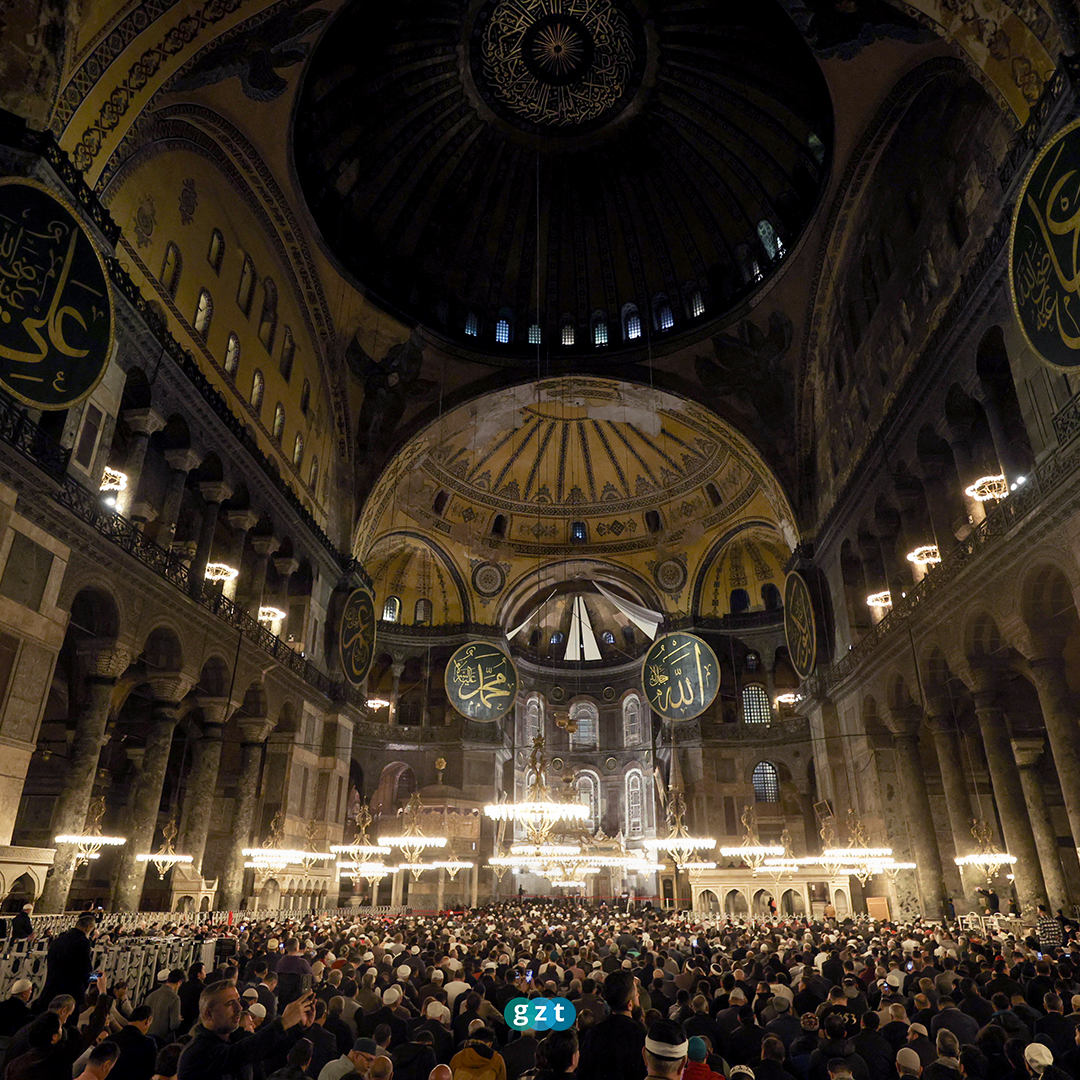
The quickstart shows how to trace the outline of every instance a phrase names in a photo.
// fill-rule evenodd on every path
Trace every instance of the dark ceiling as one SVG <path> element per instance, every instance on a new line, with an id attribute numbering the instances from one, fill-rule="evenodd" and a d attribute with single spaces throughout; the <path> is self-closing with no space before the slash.
<path id="1" fill-rule="evenodd" d="M 620 361 L 647 338 L 711 326 L 761 284 L 795 245 L 826 183 L 832 143 L 832 109 L 824 79 L 812 52 L 776 0 L 635 4 L 628 0 L 428 0 L 384 5 L 350 3 L 325 31 L 310 60 L 295 118 L 293 144 L 302 189 L 329 250 L 363 287 L 397 314 L 476 351 L 512 360 L 536 357 L 534 323 L 546 352 Z M 634 340 L 630 305 L 637 309 L 641 330 Z"/>

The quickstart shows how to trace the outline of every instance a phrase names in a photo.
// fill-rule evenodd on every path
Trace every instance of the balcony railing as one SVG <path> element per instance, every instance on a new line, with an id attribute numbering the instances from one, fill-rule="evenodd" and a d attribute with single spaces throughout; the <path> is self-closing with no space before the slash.
<path id="1" fill-rule="evenodd" d="M 57 481 L 65 475 L 70 453 L 41 431 L 39 427 L 30 419 L 25 411 L 6 398 L 0 398 L 0 439 Z"/>

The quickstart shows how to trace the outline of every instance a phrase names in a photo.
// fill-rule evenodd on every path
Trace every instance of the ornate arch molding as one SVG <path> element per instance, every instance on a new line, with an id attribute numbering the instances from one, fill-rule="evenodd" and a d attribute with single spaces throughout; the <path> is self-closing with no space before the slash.
<path id="1" fill-rule="evenodd" d="M 124 139 L 100 177 L 95 189 L 107 204 L 111 204 L 140 165 L 169 150 L 182 149 L 199 154 L 215 166 L 255 217 L 281 263 L 312 342 L 317 345 L 323 376 L 328 389 L 340 456 L 352 460 L 351 418 L 341 370 L 330 363 L 336 333 L 323 285 L 301 226 L 280 186 L 251 142 L 223 116 L 201 105 L 178 104 L 163 107 Z"/>
<path id="2" fill-rule="evenodd" d="M 468 587 L 450 553 L 435 539 L 419 531 L 402 529 L 380 534 L 373 542 L 369 552 L 373 552 L 380 543 L 400 537 L 413 541 L 429 549 L 438 560 L 449 575 L 458 593 L 464 621 L 467 625 L 472 623 L 473 618 Z"/>
<path id="3" fill-rule="evenodd" d="M 825 265 L 838 265 L 849 241 L 846 225 L 859 206 L 878 161 L 896 128 L 920 93 L 936 79 L 950 76 L 958 78 L 970 73 L 963 61 L 955 57 L 939 57 L 924 63 L 901 79 L 893 88 L 867 127 L 853 152 L 830 206 L 814 271 L 810 274 L 811 286 L 807 302 L 805 343 L 798 363 L 797 386 L 796 439 L 803 461 L 813 456 L 813 401 L 808 398 L 818 374 L 817 358 L 822 347 L 827 313 L 834 286 Z M 979 78 L 985 88 L 986 78 Z"/>
<path id="4" fill-rule="evenodd" d="M 739 522 L 727 530 L 715 540 L 700 561 L 695 575 L 690 604 L 691 615 L 700 612 L 702 595 L 708 574 L 713 564 L 725 547 L 741 534 L 755 528 L 766 528 L 776 533 L 779 542 L 784 544 L 784 539 L 775 522 L 762 518 L 750 518 Z"/>

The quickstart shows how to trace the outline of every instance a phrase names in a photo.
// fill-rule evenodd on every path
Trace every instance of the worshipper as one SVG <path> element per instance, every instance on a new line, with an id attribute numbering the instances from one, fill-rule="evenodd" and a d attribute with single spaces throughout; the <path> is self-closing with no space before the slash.
<path id="1" fill-rule="evenodd" d="M 1059 948 L 1063 945 L 1063 930 L 1061 922 L 1051 914 L 1047 905 L 1039 903 L 1036 924 L 1036 931 L 1040 948 L 1044 953 Z"/>
<path id="2" fill-rule="evenodd" d="M 394 1072 L 393 1064 L 390 1058 L 379 1055 L 374 1059 L 368 1073 L 368 1080 L 392 1080 Z"/>
<path id="3" fill-rule="evenodd" d="M 1043 1077 L 1049 1067 L 1054 1065 L 1054 1056 L 1050 1049 L 1043 1044 L 1033 1042 L 1023 1050 L 1023 1059 L 1028 1072 L 1035 1077 Z"/>
<path id="4" fill-rule="evenodd" d="M 894 1069 L 896 1051 L 886 1039 L 879 1032 L 880 1019 L 877 1013 L 869 1011 L 861 1016 L 859 1030 L 851 1040 L 852 1046 L 865 1062 L 868 1070 L 870 1080 L 891 1080 Z"/>
<path id="5" fill-rule="evenodd" d="M 961 1080 L 959 1057 L 960 1045 L 956 1035 L 947 1029 L 941 1029 L 936 1036 L 935 1045 L 937 1052 L 937 1058 L 923 1069 L 923 1077 L 927 1080 Z"/>
<path id="6" fill-rule="evenodd" d="M 315 978 L 307 957 L 302 954 L 299 940 L 293 936 L 285 941 L 285 955 L 278 960 L 274 969 L 278 980 L 276 993 L 278 1007 L 283 1008 L 302 995 L 302 981 L 306 975 L 310 987 Z"/>
<path id="7" fill-rule="evenodd" d="M 348 1054 L 357 1037 L 354 1030 L 344 1018 L 343 1013 L 345 1000 L 341 995 L 329 999 L 325 1026 L 337 1039 L 339 1055 Z"/>
<path id="8" fill-rule="evenodd" d="M 786 1052 L 790 1049 L 791 1044 L 801 1033 L 801 1025 L 799 1019 L 791 1013 L 791 1001 L 784 996 L 774 995 L 773 1004 L 777 1017 L 765 1024 L 766 1035 L 773 1035 L 779 1038 L 783 1044 Z"/>
<path id="9" fill-rule="evenodd" d="M 317 998 L 315 1005 L 315 1022 L 306 1032 L 306 1037 L 312 1044 L 312 1052 L 310 1061 L 307 1067 L 310 1075 L 316 1077 L 326 1064 L 340 1056 L 339 1042 L 333 1031 L 327 1028 L 326 1023 L 329 1015 L 328 1002 Z"/>
<path id="10" fill-rule="evenodd" d="M 74 999 L 76 1011 L 81 1012 L 90 976 L 93 971 L 91 937 L 96 926 L 96 917 L 91 913 L 84 913 L 78 917 L 74 926 L 54 938 L 48 947 L 46 980 L 37 1001 L 37 1013 L 45 1011 L 47 1003 L 60 994 L 70 995 Z"/>
<path id="11" fill-rule="evenodd" d="M 923 1069 L 938 1057 L 935 1045 L 930 1041 L 926 1027 L 922 1024 L 914 1022 L 909 1025 L 908 1030 L 907 1046 L 915 1051 L 919 1056 Z"/>
<path id="12" fill-rule="evenodd" d="M 155 1063 L 152 1080 L 177 1080 L 177 1074 L 179 1058 L 184 1046 L 181 1042 L 176 1042 L 162 1048 L 158 1053 Z"/>
<path id="13" fill-rule="evenodd" d="M 278 1005 L 276 990 L 278 982 L 278 976 L 276 971 L 267 970 L 258 979 L 254 987 L 256 991 L 258 1002 L 265 1008 L 268 1021 L 272 1021 L 276 1016 Z"/>
<path id="14" fill-rule="evenodd" d="M 760 1057 L 760 1048 L 765 1035 L 764 1029 L 758 1025 L 754 1009 L 749 1005 L 743 1005 L 739 1012 L 739 1027 L 727 1035 L 724 1055 L 730 1064 L 753 1065 Z"/>
<path id="15" fill-rule="evenodd" d="M 976 1019 L 961 1010 L 952 998 L 946 997 L 941 1000 L 939 1012 L 932 1019 L 929 1031 L 934 1039 L 941 1030 L 948 1030 L 955 1035 L 960 1045 L 973 1044 L 980 1027 Z"/>
<path id="16" fill-rule="evenodd" d="M 9 997 L 0 1004 L 0 1036 L 9 1038 L 34 1018 L 29 1005 L 33 992 L 33 984 L 29 979 L 19 978 L 12 984 Z"/>
<path id="17" fill-rule="evenodd" d="M 231 1038 L 239 1027 L 242 1010 L 239 993 L 231 983 L 220 981 L 206 987 L 200 996 L 199 1021 L 194 1034 L 181 1056 L 178 1068 L 179 1080 L 220 1080 L 250 1064 L 263 1061 L 278 1053 L 285 1051 L 301 1038 L 314 1019 L 314 994 L 310 991 L 287 1005 L 273 1024 L 267 1024 L 261 1030 L 242 1039 Z"/>
<path id="18" fill-rule="evenodd" d="M 645 1075 L 646 1061 L 641 1057 L 646 1038 L 645 1028 L 631 1016 L 637 1003 L 637 981 L 631 972 L 620 969 L 608 976 L 603 987 L 604 998 L 610 1010 L 608 1018 L 591 1027 L 582 1044 L 578 1072 L 586 1080 L 641 1080 Z"/>
<path id="19" fill-rule="evenodd" d="M 181 1002 L 179 991 L 185 979 L 182 969 L 164 970 L 158 972 L 159 986 L 149 994 L 143 1003 L 151 1008 L 153 1015 L 153 1020 L 147 1034 L 161 1045 L 168 1043 L 179 1032 L 181 1024 Z"/>
<path id="20" fill-rule="evenodd" d="M 760 1059 L 752 1065 L 755 1080 L 792 1080 L 792 1075 L 787 1070 L 784 1065 L 786 1054 L 782 1041 L 777 1036 L 768 1036 L 762 1041 Z M 694 1054 L 693 1046 L 689 1053 Z"/>
<path id="21" fill-rule="evenodd" d="M 32 938 L 34 931 L 31 915 L 34 909 L 32 903 L 26 903 L 14 917 L 11 926 L 12 938 L 17 941 Z"/>
<path id="22" fill-rule="evenodd" d="M 841 1059 L 847 1063 L 849 1071 L 855 1080 L 869 1080 L 868 1068 L 865 1062 L 846 1038 L 846 1025 L 844 1016 L 833 1012 L 826 1017 L 819 1030 L 819 1044 L 810 1057 L 808 1072 L 808 1080 L 825 1080 L 830 1075 L 829 1064 L 834 1059 Z"/>
<path id="23" fill-rule="evenodd" d="M 387 988 L 383 993 L 381 1006 L 373 1012 L 364 1014 L 358 1025 L 358 1035 L 372 1037 L 375 1028 L 381 1024 L 386 1024 L 391 1032 L 390 1047 L 394 1048 L 408 1040 L 408 1023 L 396 1014 L 395 1009 L 402 997 L 400 988 L 395 985 Z"/>
<path id="24" fill-rule="evenodd" d="M 425 1017 L 415 1029 L 413 1033 L 423 1030 L 432 1034 L 434 1051 L 437 1061 L 442 1064 L 448 1064 L 455 1051 L 454 1039 L 445 1022 L 442 1018 L 445 1012 L 445 1007 L 436 999 L 429 999 L 425 1008 Z"/>
<path id="25" fill-rule="evenodd" d="M 977 1047 L 972 1046 L 961 1046 L 959 1061 L 961 1075 L 967 1080 L 987 1080 L 987 1059 Z"/>
<path id="26" fill-rule="evenodd" d="M 481 1020 L 480 1026 L 470 1030 L 469 1035 L 462 1047 L 451 1059 L 450 1064 L 453 1080 L 506 1080 L 506 1071 L 505 1064 L 500 1054 L 494 1049 L 495 1035 L 493 1030 L 484 1026 Z"/>
<path id="27" fill-rule="evenodd" d="M 341 1080 L 341 1078 L 357 1075 L 367 1078 L 377 1053 L 377 1046 L 373 1040 L 365 1037 L 357 1039 L 349 1051 L 325 1065 L 318 1075 L 317 1080 Z"/>
<path id="28" fill-rule="evenodd" d="M 920 1077 L 923 1069 L 918 1053 L 909 1047 L 902 1047 L 896 1054 L 896 1070 L 900 1077 Z"/>
<path id="29" fill-rule="evenodd" d="M 641 1052 L 642 1060 L 645 1066 L 645 1075 L 652 1080 L 678 1080 L 683 1074 L 687 1061 L 689 1042 L 681 1026 L 670 1020 L 661 1019 L 654 1022 L 648 1029 Z M 590 1074 L 582 1073 L 584 1077 Z"/>
<path id="30" fill-rule="evenodd" d="M 390 1056 L 394 1066 L 394 1073 L 398 1080 L 425 1080 L 437 1063 L 433 1046 L 433 1037 L 429 1031 L 416 1030 L 409 1041 L 398 1046 Z M 510 1080 L 508 1068 L 507 1075 Z"/>
<path id="31" fill-rule="evenodd" d="M 508 1043 L 501 1051 L 507 1071 L 507 1080 L 519 1080 L 522 1074 L 533 1070 L 536 1065 L 537 1042 L 535 1029 L 530 1028 L 518 1030 L 518 1037 Z M 579 1012 L 579 1027 L 583 1015 Z"/>
<path id="32" fill-rule="evenodd" d="M 113 1070 L 114 1080 L 145 1080 L 153 1071 L 159 1046 L 148 1034 L 153 1018 L 153 1012 L 149 1005 L 143 1004 L 133 1010 L 130 1021 L 112 1038 L 120 1051 L 120 1060 Z"/>
<path id="33" fill-rule="evenodd" d="M 56 1051 L 61 1035 L 61 1024 L 57 1013 L 47 1011 L 32 1023 L 26 1037 L 27 1050 L 11 1059 L 5 1071 L 5 1080 L 70 1080 L 71 1066 L 58 1059 Z"/>
<path id="34" fill-rule="evenodd" d="M 187 980 L 178 991 L 181 1003 L 181 1020 L 180 1029 L 185 1032 L 189 1031 L 197 1022 L 199 1015 L 199 999 L 205 984 L 205 965 L 201 962 L 195 962 L 188 967 Z"/>
<path id="35" fill-rule="evenodd" d="M 285 1065 L 270 1074 L 266 1080 L 310 1080 L 309 1066 L 311 1062 L 313 1046 L 309 1038 L 301 1038 L 292 1046 L 288 1052 Z"/>
<path id="36" fill-rule="evenodd" d="M 1050 1041 L 1052 1050 L 1056 1055 L 1062 1055 L 1072 1048 L 1076 1026 L 1064 1016 L 1062 999 L 1057 993 L 1048 993 L 1044 995 L 1043 1003 L 1045 1014 L 1035 1022 L 1034 1035 L 1043 1036 Z"/>
<path id="37" fill-rule="evenodd" d="M 579 1062 L 579 1050 L 577 1037 L 573 1029 L 550 1032 L 537 1048 L 537 1057 L 539 1068 L 533 1080 L 563 1080 L 567 1077 L 573 1077 Z"/>
<path id="38" fill-rule="evenodd" d="M 120 1049 L 114 1041 L 105 1041 L 90 1049 L 85 1067 L 75 1078 L 75 1080 L 104 1080 L 108 1076 L 119 1059 Z"/>

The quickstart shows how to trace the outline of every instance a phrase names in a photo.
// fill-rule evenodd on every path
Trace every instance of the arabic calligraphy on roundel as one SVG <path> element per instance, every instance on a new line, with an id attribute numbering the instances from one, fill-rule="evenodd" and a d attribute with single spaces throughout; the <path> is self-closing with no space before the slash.
<path id="1" fill-rule="evenodd" d="M 691 717 L 705 710 L 714 698 L 718 681 L 715 656 L 699 640 L 689 636 L 673 635 L 661 640 L 646 659 L 646 684 L 647 696 L 657 712 L 666 717 Z"/>
<path id="2" fill-rule="evenodd" d="M 457 687 L 457 699 L 468 706 L 475 697 L 486 711 L 498 706 L 497 699 L 507 698 L 514 693 L 516 680 L 508 676 L 509 659 L 501 651 L 480 646 L 468 646 L 459 657 L 452 658 L 454 681 Z"/>
<path id="3" fill-rule="evenodd" d="M 45 408 L 67 406 L 91 390 L 108 358 L 111 318 L 108 287 L 92 244 L 73 217 L 63 221 L 64 207 L 47 192 L 25 183 L 0 185 L 0 376 L 4 385 Z"/>

